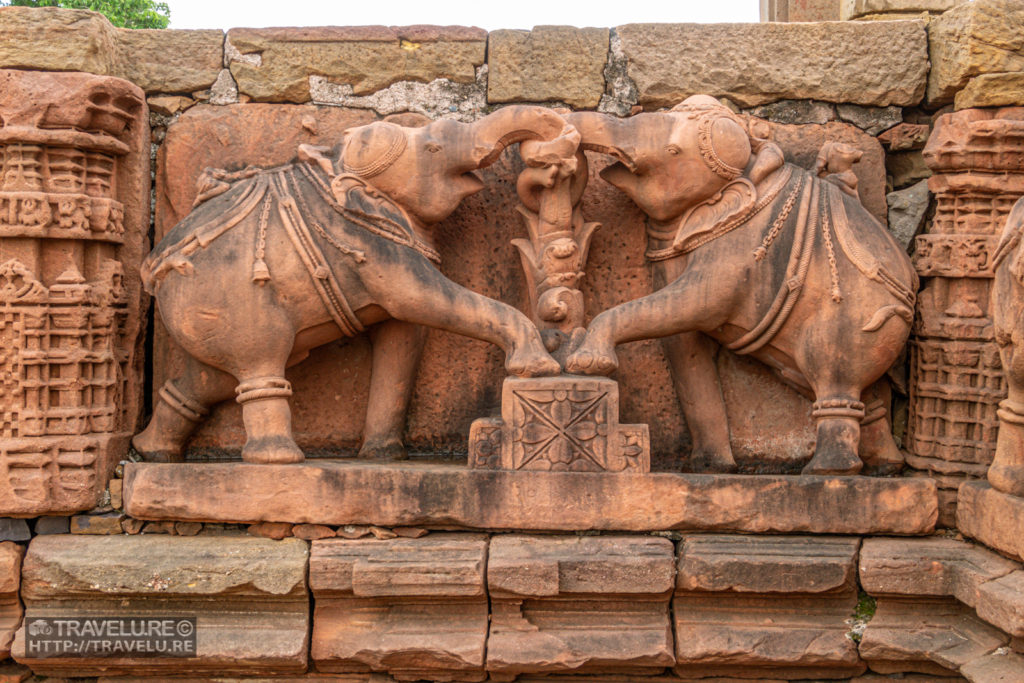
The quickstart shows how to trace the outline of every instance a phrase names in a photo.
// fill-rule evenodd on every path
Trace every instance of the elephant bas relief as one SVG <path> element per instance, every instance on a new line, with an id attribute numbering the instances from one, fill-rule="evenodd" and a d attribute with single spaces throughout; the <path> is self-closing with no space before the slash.
<path id="1" fill-rule="evenodd" d="M 495 343 L 507 352 L 506 367 L 513 376 L 606 375 L 616 370 L 616 344 L 661 337 L 695 447 L 694 470 L 735 470 L 715 358 L 716 343 L 761 360 L 813 402 L 817 444 L 805 474 L 853 474 L 867 464 L 882 472 L 903 462 L 888 427 L 886 373 L 907 342 L 918 281 L 907 255 L 860 203 L 851 167 L 859 155 L 846 145 L 826 144 L 814 172 L 787 163 L 760 120 L 734 114 L 711 97 L 695 95 L 670 111 L 619 119 L 589 111 L 561 115 L 547 108 L 516 106 L 504 108 L 469 125 L 441 119 L 419 129 L 378 122 L 348 130 L 336 151 L 301 146 L 298 162 L 275 169 L 204 173 L 195 209 L 160 242 L 143 265 L 144 284 L 154 294 L 171 337 L 192 356 L 181 375 L 162 386 L 150 425 L 132 441 L 135 449 L 148 460 L 180 460 L 184 443 L 212 404 L 234 397 L 242 406 L 247 439 L 242 455 L 247 462 L 299 462 L 304 456 L 291 438 L 287 369 L 316 346 L 371 328 L 373 366 L 362 455 L 403 455 L 402 434 L 424 326 L 436 327 Z M 556 182 L 586 148 L 619 159 L 600 174 L 648 214 L 649 252 L 657 292 L 598 314 L 586 329 L 567 330 L 556 362 L 535 324 L 514 308 L 459 287 L 440 273 L 429 229 L 453 212 L 462 199 L 483 187 L 472 172 L 495 161 L 504 147 L 522 141 L 524 157 L 552 168 L 532 175 L 551 179 L 549 204 L 572 211 L 586 182 Z"/>
<path id="2" fill-rule="evenodd" d="M 347 130 L 335 154 L 321 148 L 300 147 L 298 162 L 267 170 L 253 168 L 236 173 L 209 170 L 201 179 L 196 206 L 155 248 L 142 265 L 144 286 L 154 295 L 169 334 L 190 356 L 182 375 L 163 385 L 149 425 L 133 439 L 133 447 L 148 461 L 180 461 L 184 443 L 213 404 L 234 397 L 241 405 L 246 437 L 242 460 L 261 463 L 300 462 L 304 456 L 293 440 L 285 369 L 306 357 L 310 349 L 372 326 L 373 366 L 362 455 L 404 455 L 401 439 L 425 325 L 440 328 L 494 343 L 506 351 L 506 369 L 515 376 L 557 375 L 562 368 L 546 351 L 537 328 L 518 310 L 465 289 L 440 274 L 430 228 L 453 212 L 463 198 L 484 188 L 473 172 L 494 162 L 506 146 L 519 142 L 565 148 L 563 136 L 576 134 L 555 111 L 538 107 L 506 107 L 471 124 L 442 119 L 415 129 L 381 121 Z"/>
<path id="3" fill-rule="evenodd" d="M 712 97 L 697 95 L 664 113 L 641 114 L 622 120 L 587 112 L 567 117 L 582 135 L 582 147 L 614 155 L 619 161 L 602 171 L 602 177 L 630 197 L 649 216 L 647 257 L 653 264 L 656 292 L 605 311 L 594 318 L 581 345 L 565 360 L 568 373 L 609 375 L 617 366 L 615 345 L 636 340 L 662 337 L 695 446 L 695 464 L 708 470 L 729 471 L 735 467 L 729 445 L 725 409 L 708 336 L 735 352 L 758 358 L 811 400 L 817 429 L 815 453 L 803 471 L 812 474 L 853 474 L 866 463 L 883 472 L 902 462 L 885 415 L 889 388 L 883 377 L 902 351 L 910 330 L 918 281 L 909 259 L 885 228 L 861 205 L 851 167 L 858 155 L 847 145 L 827 144 L 819 155 L 817 174 L 785 162 L 780 147 L 767 140 L 767 125 L 761 120 L 735 115 Z"/>

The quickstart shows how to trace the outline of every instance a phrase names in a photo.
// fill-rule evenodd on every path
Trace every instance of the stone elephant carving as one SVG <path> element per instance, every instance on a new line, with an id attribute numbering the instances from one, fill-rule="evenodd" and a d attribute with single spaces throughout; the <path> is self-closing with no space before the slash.
<path id="1" fill-rule="evenodd" d="M 237 394 L 247 438 L 241 455 L 246 462 L 278 463 L 302 461 L 303 455 L 293 440 L 285 368 L 305 358 L 311 348 L 377 326 L 363 454 L 405 453 L 400 437 L 422 340 L 416 326 L 432 326 L 491 342 L 505 349 L 507 371 L 520 376 L 559 374 L 560 366 L 545 350 L 537 328 L 520 311 L 454 284 L 439 271 L 430 228 L 451 214 L 463 199 L 484 187 L 474 171 L 493 163 L 508 144 L 542 144 L 578 135 L 555 112 L 539 107 L 514 106 L 502 109 L 470 125 L 443 119 L 415 129 L 380 121 L 346 131 L 334 155 L 324 148 L 300 147 L 298 162 L 270 170 L 252 169 L 231 174 L 212 170 L 201 179 L 197 205 L 155 248 L 142 265 L 144 285 L 155 297 L 169 334 L 191 357 L 181 376 L 164 384 L 150 424 L 133 439 L 133 446 L 146 460 L 180 460 L 183 444 L 211 405 Z"/>
<path id="2" fill-rule="evenodd" d="M 994 280 L 990 303 L 990 310 L 994 325 L 995 336 L 1007 382 L 1008 396 L 1000 403 L 998 414 L 1000 424 L 997 439 L 995 455 L 987 476 L 993 487 L 1005 493 L 1024 497 L 1024 255 L 1021 244 L 1024 233 L 1024 197 L 1012 207 L 993 258 Z"/>
<path id="3" fill-rule="evenodd" d="M 770 366 L 786 381 L 812 399 L 817 432 L 815 453 L 803 473 L 852 474 L 864 465 L 903 462 L 884 416 L 888 385 L 878 381 L 904 349 L 913 315 L 918 280 L 907 255 L 860 203 L 849 167 L 855 158 L 846 147 L 824 150 L 817 174 L 785 162 L 780 147 L 768 141 L 765 122 L 735 115 L 709 96 L 693 96 L 669 112 L 642 114 L 621 120 L 593 113 L 576 113 L 568 118 L 583 136 L 583 148 L 613 154 L 619 161 L 604 170 L 601 177 L 625 192 L 649 217 L 649 252 L 658 292 L 602 312 L 590 324 L 585 340 L 566 360 L 567 372 L 605 375 L 616 369 L 615 345 L 645 338 L 667 338 L 666 349 L 686 417 L 694 437 L 697 468 L 726 472 L 735 467 L 729 444 L 725 410 L 709 337 L 737 353 L 749 354 Z"/>

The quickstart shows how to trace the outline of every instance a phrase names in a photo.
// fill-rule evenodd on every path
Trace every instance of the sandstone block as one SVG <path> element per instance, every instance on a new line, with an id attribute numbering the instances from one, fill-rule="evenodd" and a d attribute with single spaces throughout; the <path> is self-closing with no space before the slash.
<path id="1" fill-rule="evenodd" d="M 46 516 L 36 519 L 33 530 L 36 535 L 55 534 L 65 534 L 70 533 L 70 518 L 66 516 Z"/>
<path id="2" fill-rule="evenodd" d="M 835 110 L 839 119 L 857 126 L 869 134 L 874 136 L 902 122 L 902 110 L 899 106 L 877 107 L 869 107 L 847 104 L 838 104 Z"/>
<path id="3" fill-rule="evenodd" d="M 223 54 L 224 34 L 219 30 L 177 30 L 115 29 L 119 49 L 120 65 L 117 75 L 133 82 L 148 93 L 187 93 L 209 87 L 215 82 L 223 66 Z"/>
<path id="4" fill-rule="evenodd" d="M 847 636 L 849 619 L 857 602 L 855 570 L 859 538 L 760 537 L 704 535 L 684 537 L 680 546 L 676 592 L 673 604 L 676 639 L 677 674 L 685 676 L 702 675 L 767 675 L 799 678 L 852 676 L 865 671 L 853 642 Z"/>
<path id="5" fill-rule="evenodd" d="M 433 464 L 310 460 L 301 465 L 262 465 L 233 463 L 129 464 L 125 470 L 125 508 L 135 518 L 235 522 L 278 521 L 331 525 L 428 526 L 458 526 L 477 529 L 582 530 L 693 530 L 796 533 L 875 534 L 927 534 L 934 526 L 937 515 L 936 483 L 926 480 L 859 477 L 696 475 L 670 473 L 597 475 L 586 473 L 482 470 Z"/>
<path id="6" fill-rule="evenodd" d="M 979 617 L 1014 637 L 1024 636 L 1024 571 L 1018 570 L 983 584 L 979 587 L 976 608 Z"/>
<path id="7" fill-rule="evenodd" d="M 986 683 L 991 681 L 1013 683 L 1024 680 L 1024 656 L 1010 652 L 997 651 L 991 654 L 972 661 L 962 666 L 960 672 L 970 683 Z"/>
<path id="8" fill-rule="evenodd" d="M 889 539 L 884 538 L 864 539 L 860 555 L 860 581 L 865 591 L 874 596 L 885 595 L 951 596 L 973 608 L 978 602 L 979 590 L 993 580 L 1020 569 L 1020 565 L 972 543 L 946 538 Z"/>
<path id="9" fill-rule="evenodd" d="M 887 172 L 891 179 L 891 183 L 894 188 L 903 189 L 927 179 L 932 176 L 932 172 L 926 164 L 921 152 L 916 150 L 894 152 L 887 155 L 885 163 Z"/>
<path id="10" fill-rule="evenodd" d="M 1017 72 L 1012 73 L 982 74 L 971 79 L 962 90 L 956 93 L 954 100 L 955 109 L 959 110 L 975 107 L 988 107 L 1017 106 L 1024 105 L 1024 74 Z"/>
<path id="11" fill-rule="evenodd" d="M 310 562 L 310 584 L 316 604 L 313 620 L 312 657 L 318 671 L 333 672 L 376 671 L 390 673 L 405 680 L 483 680 L 488 617 L 488 602 L 483 580 L 487 551 L 487 536 L 472 534 L 436 534 L 424 539 L 362 540 L 329 539 L 313 541 Z"/>
<path id="12" fill-rule="evenodd" d="M 905 15 L 926 13 L 931 14 L 941 14 L 969 1 L 967 0 L 842 0 L 840 11 L 842 20 L 852 20 L 870 17 L 884 18 L 889 14 Z"/>
<path id="13" fill-rule="evenodd" d="M 8 518 L 0 518 L 0 542 L 5 541 L 26 541 L 30 539 L 32 535 L 26 520 L 22 519 Z"/>
<path id="14" fill-rule="evenodd" d="M 673 663 L 668 601 L 674 580 L 673 546 L 669 539 L 639 536 L 597 536 L 575 537 L 509 535 L 492 537 L 487 570 L 487 584 L 493 610 L 487 646 L 487 670 L 498 675 L 551 672 L 654 673 Z"/>
<path id="15" fill-rule="evenodd" d="M 957 509 L 957 526 L 964 535 L 974 538 L 988 546 L 1017 559 L 1024 560 L 1024 499 L 1008 495 L 995 490 L 985 481 L 969 481 L 960 486 Z"/>
<path id="16" fill-rule="evenodd" d="M 429 82 L 442 77 L 460 83 L 472 83 L 475 79 L 475 68 L 485 63 L 486 33 L 479 28 L 420 26 L 400 27 L 368 26 L 364 27 L 343 27 L 232 29 L 227 33 L 229 66 L 240 92 L 259 102 L 310 102 L 309 76 L 324 76 L 334 83 L 351 86 L 353 95 L 367 95 L 399 81 Z"/>
<path id="17" fill-rule="evenodd" d="M 889 674 L 893 673 L 916 672 L 938 676 L 952 676 L 957 674 L 961 666 L 991 653 L 1009 642 L 1006 635 L 977 618 L 972 610 L 953 599 L 913 599 L 883 598 L 878 601 L 876 613 L 865 629 L 860 645 L 860 654 L 875 672 Z"/>
<path id="18" fill-rule="evenodd" d="M 807 22 L 836 21 L 840 19 L 840 7 L 836 0 L 760 0 L 760 21 L 765 22 Z"/>
<path id="19" fill-rule="evenodd" d="M 928 124 L 901 123 L 877 136 L 879 140 L 887 149 L 894 152 L 915 149 L 923 149 L 927 141 L 931 130 Z"/>
<path id="20" fill-rule="evenodd" d="M 122 534 L 121 522 L 124 516 L 119 513 L 105 513 L 103 514 L 75 515 L 70 519 L 70 533 L 75 534 L 102 535 Z"/>
<path id="21" fill-rule="evenodd" d="M 24 550 L 22 546 L 12 542 L 0 542 L 0 662 L 10 656 L 11 646 L 15 632 L 19 628 L 22 618 L 22 606 L 19 598 L 20 572 Z"/>
<path id="22" fill-rule="evenodd" d="M 0 68 L 24 68 L 55 71 L 81 71 L 102 75 L 115 74 L 117 67 L 117 39 L 115 29 L 102 14 L 84 10 L 67 10 L 55 8 L 3 7 L 0 11 L 0 34 L 5 38 L 0 44 Z"/>
<path id="23" fill-rule="evenodd" d="M 825 124 L 836 119 L 835 105 L 831 103 L 808 100 L 782 100 L 747 109 L 742 112 L 777 123 L 790 124 Z"/>
<path id="24" fill-rule="evenodd" d="M 885 22 L 726 24 L 632 24 L 616 28 L 629 63 L 628 74 L 637 83 L 640 104 L 650 108 L 673 106 L 691 94 L 702 93 L 728 98 L 744 108 L 783 99 L 812 99 L 873 106 L 913 106 L 923 98 L 928 67 L 927 40 L 923 22 L 915 21 Z"/>
<path id="25" fill-rule="evenodd" d="M 32 673 L 30 669 L 21 665 L 9 661 L 0 663 L 0 683 L 20 683 L 32 677 Z"/>
<path id="26" fill-rule="evenodd" d="M 889 209 L 888 220 L 889 230 L 900 244 L 907 250 L 922 227 L 928 209 L 931 197 L 926 180 L 922 180 L 906 189 L 894 191 L 886 195 L 886 199 Z"/>
<path id="27" fill-rule="evenodd" d="M 64 536 L 36 536 L 27 551 L 22 574 L 22 593 L 28 618 L 111 616 L 134 617 L 138 616 L 196 617 L 196 658 L 128 656 L 42 657 L 26 652 L 24 627 L 15 635 L 13 656 L 40 675 L 65 676 L 101 675 L 182 675 L 214 672 L 219 675 L 302 673 L 306 668 L 309 620 L 306 576 L 308 547 L 300 540 L 271 541 L 244 537 Z"/>
<path id="28" fill-rule="evenodd" d="M 928 77 L 927 102 L 933 106 L 953 102 L 955 94 L 976 77 L 988 74 L 1010 74 L 1024 70 L 1024 6 L 1014 0 L 977 0 L 962 5 L 932 20 L 929 29 L 929 51 L 931 67 Z M 962 104 L 969 107 L 966 100 L 974 95 L 969 95 Z M 980 91 L 980 83 L 973 91 Z"/>
<path id="29" fill-rule="evenodd" d="M 500 30 L 490 32 L 488 42 L 488 103 L 560 101 L 577 108 L 596 108 L 605 89 L 603 71 L 608 58 L 609 44 L 609 30 L 601 28 L 576 28 L 568 26 L 537 26 L 532 31 Z"/>

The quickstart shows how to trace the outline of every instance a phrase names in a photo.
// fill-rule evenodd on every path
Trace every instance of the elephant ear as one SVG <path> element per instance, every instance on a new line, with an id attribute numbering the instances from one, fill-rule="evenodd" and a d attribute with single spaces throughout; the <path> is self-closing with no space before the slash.
<path id="1" fill-rule="evenodd" d="M 756 203 L 757 193 L 753 184 L 747 178 L 738 178 L 728 184 L 715 195 L 689 210 L 681 220 L 672 246 L 673 250 L 682 253 L 687 253 L 737 226 L 749 213 Z"/>

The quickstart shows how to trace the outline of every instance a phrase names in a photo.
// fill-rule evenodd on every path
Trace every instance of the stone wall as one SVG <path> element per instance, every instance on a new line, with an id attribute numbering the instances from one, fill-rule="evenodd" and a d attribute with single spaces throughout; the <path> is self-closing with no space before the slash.
<path id="1" fill-rule="evenodd" d="M 29 676 L 154 677 L 258 676 L 297 681 L 325 673 L 346 681 L 517 680 L 673 681 L 728 676 L 761 680 L 1020 680 L 1024 665 L 1024 504 L 984 483 L 996 436 L 995 406 L 1006 393 L 987 309 L 991 269 L 986 260 L 1021 186 L 1021 121 L 1024 117 L 1024 3 L 1013 0 L 886 0 L 830 2 L 762 1 L 763 24 L 638 24 L 607 28 L 537 27 L 530 31 L 424 26 L 128 31 L 88 11 L 0 7 L 0 75 L 53 92 L 56 72 L 84 72 L 124 86 L 147 102 L 129 136 L 131 175 L 118 183 L 129 207 L 125 245 L 99 248 L 126 268 L 126 310 L 120 407 L 113 444 L 71 503 L 47 491 L 30 505 L 0 486 L 0 655 L 0 682 Z M 923 285 L 907 357 L 892 370 L 892 425 L 908 465 L 900 477 L 790 478 L 810 457 L 815 437 L 810 402 L 755 361 L 720 350 L 717 359 L 741 478 L 687 476 L 692 443 L 660 344 L 646 340 L 620 348 L 620 420 L 650 425 L 652 473 L 629 481 L 582 477 L 567 489 L 547 472 L 514 481 L 503 472 L 433 469 L 422 461 L 463 459 L 472 420 L 498 412 L 504 368 L 497 348 L 439 330 L 428 333 L 405 434 L 414 462 L 391 467 L 319 460 L 301 468 L 231 470 L 245 438 L 238 404 L 221 403 L 191 441 L 186 466 L 116 464 L 152 406 L 152 397 L 181 366 L 182 354 L 156 316 L 135 356 L 138 310 L 147 306 L 134 272 L 142 254 L 189 213 L 204 169 L 270 166 L 292 161 L 300 144 L 335 146 L 345 128 L 385 118 L 408 126 L 443 117 L 469 122 L 517 102 L 624 117 L 664 109 L 697 92 L 713 95 L 735 111 L 763 118 L 789 161 L 811 168 L 825 142 L 846 142 L 863 153 L 854 169 L 862 202 L 911 254 Z M 525 309 L 529 295 L 512 239 L 524 235 L 514 185 L 525 164 L 510 150 L 481 174 L 487 186 L 436 228 L 443 273 L 473 290 Z M 368 394 L 371 342 L 363 335 L 321 346 L 290 372 L 295 439 L 310 458 L 350 457 L 359 445 Z M 196 658 L 44 658 L 26 650 L 24 619 L 147 612 L 200 619 Z M 590 152 L 590 179 L 581 209 L 600 222 L 582 289 L 590 316 L 653 290 L 645 260 L 645 215 L 597 175 L 610 160 Z M 0 475 L 16 483 L 36 464 L 6 430 L 0 433 Z M 57 263 L 69 247 L 61 240 L 40 250 L 0 227 L 0 264 L 28 252 Z M 84 281 L 62 281 L 63 270 L 48 264 L 44 285 L 82 286 L 100 261 L 81 257 Z M 15 107 L 0 93 L 0 147 Z M 148 222 L 141 193 L 148 182 L 153 198 Z M 144 162 L 148 133 L 153 176 Z"/>

